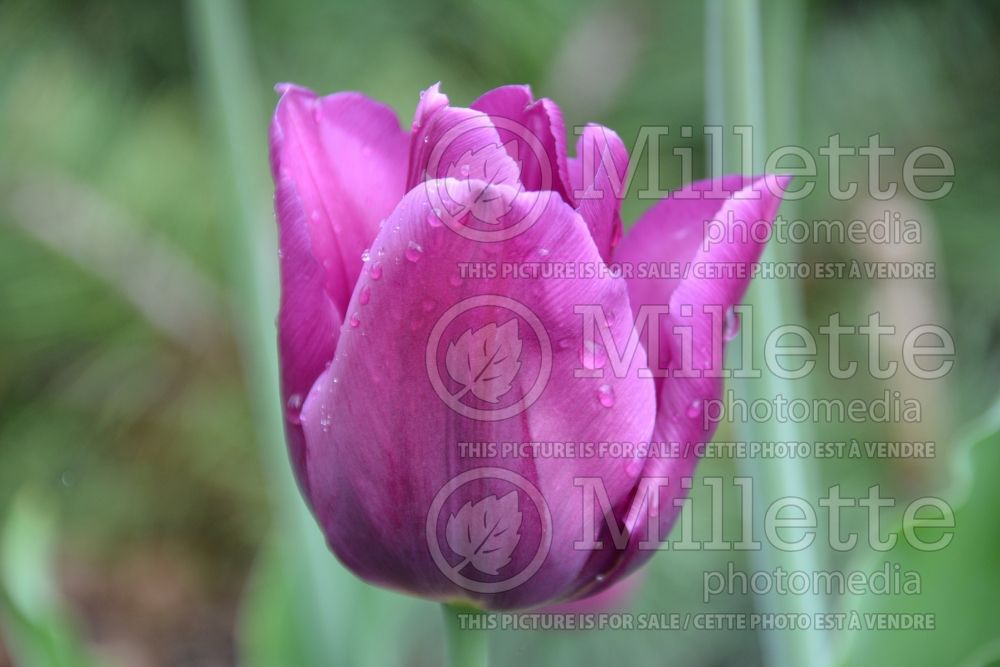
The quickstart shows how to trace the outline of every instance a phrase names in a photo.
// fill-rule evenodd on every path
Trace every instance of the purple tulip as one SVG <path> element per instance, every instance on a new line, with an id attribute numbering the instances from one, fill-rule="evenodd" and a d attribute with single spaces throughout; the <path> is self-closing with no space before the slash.
<path id="1" fill-rule="evenodd" d="M 289 450 L 297 480 L 335 555 L 368 582 L 443 601 L 465 600 L 484 608 L 523 608 L 595 595 L 634 570 L 654 552 L 639 545 L 648 536 L 664 538 L 678 511 L 672 501 L 686 493 L 678 481 L 696 466 L 695 454 L 647 456 L 601 448 L 601 443 L 700 443 L 712 436 L 701 405 L 721 394 L 721 379 L 677 369 L 721 369 L 724 321 L 719 317 L 741 299 L 763 244 L 760 234 L 737 234 L 739 221 L 772 223 L 786 179 L 734 177 L 692 184 L 652 206 L 623 238 L 619 207 L 629 154 L 616 133 L 595 124 L 585 127 L 569 159 L 560 109 L 548 99 L 534 100 L 527 86 L 507 86 L 487 92 L 468 108 L 451 106 L 436 84 L 421 95 L 410 133 L 402 130 L 390 108 L 350 91 L 321 98 L 301 87 L 283 84 L 270 132 L 282 289 L 278 333 Z M 709 219 L 724 233 L 710 245 L 702 243 Z M 643 478 L 668 480 L 652 493 L 640 493 Z M 639 315 L 646 306 L 660 308 L 641 333 Z M 612 521 L 628 539 L 615 545 Z M 609 265 L 629 268 L 630 276 L 607 271 Z M 706 270 L 720 265 L 732 269 L 725 276 Z M 595 534 L 602 546 L 583 544 Z"/>

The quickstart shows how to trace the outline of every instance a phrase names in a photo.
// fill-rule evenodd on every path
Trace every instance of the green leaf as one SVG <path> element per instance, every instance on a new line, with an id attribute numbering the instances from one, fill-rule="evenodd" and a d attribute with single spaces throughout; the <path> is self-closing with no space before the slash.
<path id="1" fill-rule="evenodd" d="M 54 563 L 55 521 L 43 502 L 35 497 L 22 492 L 13 503 L 2 534 L 0 579 L 0 623 L 6 643 L 17 665 L 21 667 L 96 667 L 99 663 L 92 657 L 62 605 L 53 583 L 55 571 Z"/>

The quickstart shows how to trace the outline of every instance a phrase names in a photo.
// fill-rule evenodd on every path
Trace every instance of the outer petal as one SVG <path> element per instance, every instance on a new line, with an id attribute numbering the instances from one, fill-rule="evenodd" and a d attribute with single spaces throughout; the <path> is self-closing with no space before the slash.
<path id="1" fill-rule="evenodd" d="M 320 373 L 333 356 L 341 323 L 340 313 L 325 288 L 326 274 L 319 261 L 313 256 L 307 218 L 293 181 L 287 176 L 277 181 L 275 204 L 279 227 L 281 301 L 278 318 L 278 337 L 282 398 L 285 403 L 285 429 L 294 472 L 307 500 L 310 496 L 306 471 L 306 454 L 305 437 L 299 419 L 299 413 L 306 397 Z"/>
<path id="2" fill-rule="evenodd" d="M 639 353 L 625 378 L 577 378 L 583 336 L 575 304 L 599 304 L 619 312 L 611 331 L 622 347 L 632 327 L 626 287 L 620 278 L 524 279 L 487 274 L 459 277 L 460 267 L 529 260 L 562 265 L 602 262 L 582 221 L 554 192 L 528 193 L 500 187 L 512 204 L 510 215 L 523 215 L 538 201 L 544 206 L 542 217 L 524 233 L 503 243 L 478 243 L 427 221 L 430 204 L 424 187 L 412 190 L 386 223 L 373 248 L 382 269 L 363 275 L 352 301 L 350 320 L 343 328 L 335 360 L 308 397 L 303 414 L 315 511 L 333 551 L 356 573 L 370 581 L 440 599 L 469 598 L 494 609 L 531 606 L 570 595 L 592 554 L 572 548 L 582 530 L 582 489 L 574 485 L 575 476 L 601 477 L 615 507 L 626 505 L 635 482 L 624 460 L 593 457 L 463 456 L 460 443 L 645 441 L 652 431 L 655 408 L 653 381 L 637 377 L 645 356 Z M 472 593 L 447 579 L 430 555 L 425 528 L 434 497 L 453 476 L 485 466 L 499 467 L 519 474 L 539 490 L 551 515 L 551 548 L 540 569 L 523 584 L 503 592 Z M 465 311 L 466 317 L 432 346 L 430 366 L 426 354 L 434 327 L 458 303 L 482 294 L 516 300 L 532 313 L 551 345 L 518 315 L 519 369 L 509 390 L 515 406 L 527 401 L 542 369 L 545 350 L 551 350 L 551 375 L 536 401 L 523 412 L 490 422 L 445 403 L 432 384 L 432 372 L 449 381 L 436 355 L 464 332 L 507 322 L 514 316 L 503 304 Z M 525 509 L 519 518 L 519 546 L 512 554 L 511 571 L 523 571 L 544 534 L 537 518 Z M 442 517 L 457 514 L 465 504 L 505 493 L 485 480 L 448 494 Z M 446 540 L 444 522 L 435 525 L 433 539 Z M 615 403 L 610 407 L 601 385 L 606 383 Z M 469 403 L 485 409 L 491 405 L 476 398 Z"/>
<path id="3" fill-rule="evenodd" d="M 696 183 L 657 204 L 640 219 L 619 247 L 614 261 L 625 263 L 658 262 L 690 262 L 687 280 L 635 279 L 628 283 L 633 306 L 669 304 L 669 314 L 660 321 L 661 357 L 671 375 L 661 380 L 658 389 L 658 409 L 654 439 L 684 446 L 709 440 L 715 427 L 703 417 L 704 402 L 721 396 L 722 380 L 704 371 L 722 370 L 725 323 L 723 313 L 740 301 L 749 283 L 750 268 L 759 258 L 765 244 L 743 234 L 749 224 L 772 224 L 789 177 L 769 175 L 749 180 L 738 176 L 725 178 L 718 188 L 708 181 Z M 626 573 L 634 570 L 654 552 L 635 550 L 646 534 L 646 516 L 659 517 L 659 538 L 665 538 L 675 515 L 673 500 L 686 494 L 679 481 L 692 474 L 697 461 L 693 455 L 680 458 L 649 458 L 642 476 L 669 478 L 668 486 L 658 495 L 638 497 L 631 516 L 636 518 L 628 551 L 620 565 Z M 676 327 L 689 328 L 692 342 L 688 367 L 698 371 L 697 377 L 681 377 L 678 371 L 686 356 L 681 337 L 673 333 Z M 738 271 L 739 275 L 716 278 L 703 276 L 705 268 L 715 265 Z M 702 245 L 707 222 L 724 231 L 720 242 Z M 693 192 L 704 195 L 693 199 Z"/>
<path id="4" fill-rule="evenodd" d="M 283 83 L 277 88 L 281 94 L 270 130 L 271 165 L 275 183 L 285 176 L 293 182 L 308 220 L 313 254 L 326 270 L 326 289 L 342 314 L 345 310 L 361 267 L 361 254 L 374 238 L 379 221 L 390 213 L 404 193 L 406 160 L 408 141 L 391 109 L 358 93 L 346 92 L 319 98 L 309 89 Z"/>
<path id="5" fill-rule="evenodd" d="M 342 318 L 361 265 L 361 253 L 374 237 L 380 219 L 389 213 L 402 195 L 407 141 L 391 110 L 356 93 L 342 93 L 320 98 L 307 89 L 284 84 L 270 130 L 271 165 L 276 187 L 275 205 L 279 231 L 282 294 L 278 323 L 282 394 L 287 416 L 286 428 L 293 467 L 308 496 L 304 438 L 297 416 L 306 395 L 332 356 Z"/>
<path id="6" fill-rule="evenodd" d="M 578 211 L 585 220 L 603 259 L 609 260 L 622 235 L 620 207 L 626 181 L 629 158 L 625 145 L 614 131 L 599 125 L 589 124 L 577 141 L 576 157 L 570 159 L 568 168 L 574 196 L 578 204 Z"/>
<path id="7" fill-rule="evenodd" d="M 535 101 L 528 85 L 507 85 L 487 92 L 469 106 L 487 114 L 498 128 L 500 137 L 504 144 L 511 147 L 512 156 L 520 165 L 521 182 L 528 191 L 546 189 L 558 192 L 569 205 L 575 204 L 570 188 L 566 155 L 565 127 L 560 109 L 554 102 L 546 98 Z"/>

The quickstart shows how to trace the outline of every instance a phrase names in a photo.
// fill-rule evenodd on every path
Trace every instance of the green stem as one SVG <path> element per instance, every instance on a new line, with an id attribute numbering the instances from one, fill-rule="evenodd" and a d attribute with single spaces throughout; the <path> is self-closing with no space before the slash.
<path id="1" fill-rule="evenodd" d="M 331 576 L 339 567 L 326 550 L 320 535 L 298 492 L 285 451 L 274 322 L 278 304 L 277 253 L 266 148 L 267 115 L 261 105 L 260 91 L 264 90 L 257 78 L 241 0 L 189 0 L 190 27 L 206 114 L 217 137 L 231 209 L 221 215 L 229 283 L 239 332 L 243 366 L 255 423 L 256 439 L 274 508 L 276 529 L 282 531 L 282 541 L 296 546 L 288 551 L 297 571 L 306 582 L 302 615 L 314 625 L 305 634 L 311 638 L 307 647 L 314 664 L 328 664 L 343 648 L 346 638 L 336 634 L 344 619 L 337 614 Z"/>
<path id="2" fill-rule="evenodd" d="M 483 616 L 485 612 L 463 605 L 442 604 L 442 609 L 444 621 L 448 656 L 448 664 L 452 667 L 478 667 L 488 665 L 488 632 L 482 626 L 476 627 L 476 619 Z"/>
<path id="3" fill-rule="evenodd" d="M 781 135 L 781 141 L 792 141 L 787 128 L 793 126 L 795 101 L 787 70 L 778 66 L 796 61 L 800 12 L 782 23 L 768 22 L 781 33 L 768 35 L 769 55 L 769 81 L 764 80 L 760 9 L 757 0 L 709 0 L 707 7 L 707 43 L 708 123 L 723 126 L 725 171 L 738 171 L 743 160 L 733 127 L 739 125 L 753 127 L 753 159 L 750 166 L 753 173 L 761 173 L 769 145 L 765 135 Z M 738 461 L 739 472 L 753 478 L 756 522 L 773 501 L 782 497 L 813 498 L 811 462 L 790 457 L 786 459 L 751 459 Z M 780 325 L 804 323 L 798 286 L 793 280 L 755 280 L 744 300 L 753 307 L 753 330 L 744 330 L 743 334 L 752 336 L 755 359 L 762 359 L 762 342 L 769 331 Z M 808 630 L 765 633 L 760 637 L 767 666 L 828 665 L 831 658 L 823 632 Z M 823 569 L 818 545 L 786 553 L 764 541 L 760 550 L 749 554 L 753 569 L 815 572 Z M 751 404 L 757 400 L 773 401 L 779 394 L 789 399 L 809 393 L 805 380 L 790 381 L 764 370 L 761 378 L 740 380 L 733 383 L 734 394 Z M 752 421 L 737 425 L 741 438 L 752 441 L 807 442 L 811 435 L 801 425 L 790 422 L 756 423 Z M 761 612 L 778 614 L 806 614 L 815 619 L 827 606 L 820 596 L 782 596 L 775 594 L 759 596 L 753 601 Z M 779 262 L 795 259 L 792 247 L 771 243 L 760 261 Z M 781 44 L 785 53 L 774 53 L 773 43 Z M 781 12 L 787 10 L 787 3 L 780 3 Z M 774 114 L 769 125 L 765 113 Z M 769 3 L 768 10 L 780 8 Z M 754 533 L 762 534 L 759 524 Z"/>

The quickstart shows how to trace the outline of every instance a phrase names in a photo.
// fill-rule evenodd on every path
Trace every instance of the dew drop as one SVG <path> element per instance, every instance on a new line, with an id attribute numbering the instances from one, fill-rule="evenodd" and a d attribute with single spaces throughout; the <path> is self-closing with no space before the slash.
<path id="1" fill-rule="evenodd" d="M 365 248 L 361 254 L 361 258 L 364 263 L 370 262 L 371 258 L 371 253 L 369 248 Z"/>
<path id="2" fill-rule="evenodd" d="M 724 341 L 728 342 L 733 340 L 738 336 L 740 328 L 740 316 L 731 305 L 725 312 L 725 319 L 723 337 Z"/>
<path id="3" fill-rule="evenodd" d="M 604 574 L 599 574 L 595 576 L 595 582 L 600 583 L 602 583 L 605 579 L 606 578 Z"/>
<path id="4" fill-rule="evenodd" d="M 580 353 L 580 360 L 584 367 L 590 370 L 600 369 L 604 367 L 607 361 L 607 353 L 604 347 L 600 344 L 592 340 L 585 340 Z"/>
<path id="5" fill-rule="evenodd" d="M 537 252 L 538 252 L 538 255 L 542 257 L 546 257 L 550 254 L 550 250 L 546 248 L 539 248 Z"/>
<path id="6" fill-rule="evenodd" d="M 423 254 L 423 249 L 421 245 L 414 241 L 410 241 L 405 252 L 405 256 L 407 260 L 414 263 L 420 260 Z"/>
<path id="7" fill-rule="evenodd" d="M 432 227 L 441 227 L 443 223 L 441 216 L 441 209 L 435 208 L 429 212 L 426 218 L 427 223 Z"/>
<path id="8" fill-rule="evenodd" d="M 597 391 L 597 397 L 602 406 L 609 408 L 614 406 L 615 400 L 614 390 L 609 384 L 602 384 Z"/>
<path id="9" fill-rule="evenodd" d="M 357 328 L 360 324 L 360 318 L 358 312 L 353 312 L 350 318 L 350 326 L 353 328 Z"/>
<path id="10" fill-rule="evenodd" d="M 300 412 L 302 407 L 303 401 L 302 395 L 298 393 L 294 393 L 288 397 L 286 405 L 287 409 L 286 416 L 289 422 L 296 425 L 301 424 Z"/>
<path id="11" fill-rule="evenodd" d="M 696 399 L 690 403 L 686 410 L 686 416 L 692 419 L 698 418 L 702 411 L 702 402 L 700 399 Z"/>
<path id="12" fill-rule="evenodd" d="M 369 286 L 365 285 L 362 288 L 359 294 L 359 301 L 361 305 L 367 305 L 370 301 L 371 294 Z"/>
<path id="13" fill-rule="evenodd" d="M 470 172 L 470 166 L 466 164 L 463 164 L 460 168 L 460 173 L 463 178 L 469 176 Z"/>
<path id="14" fill-rule="evenodd" d="M 381 262 L 376 261 L 370 265 L 369 270 L 369 274 L 372 280 L 378 280 L 382 277 L 383 271 Z"/>

